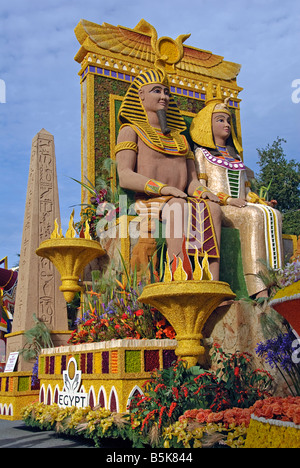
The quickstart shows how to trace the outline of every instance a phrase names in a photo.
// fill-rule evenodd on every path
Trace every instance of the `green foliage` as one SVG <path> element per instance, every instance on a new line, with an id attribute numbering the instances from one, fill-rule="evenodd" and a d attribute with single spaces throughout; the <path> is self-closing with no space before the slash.
<path id="1" fill-rule="evenodd" d="M 292 158 L 289 162 L 283 150 L 282 144 L 287 142 L 285 140 L 278 137 L 270 147 L 269 143 L 265 149 L 257 149 L 260 159 L 259 161 L 260 171 L 257 177 L 259 188 L 268 186 L 271 183 L 269 190 L 269 200 L 274 199 L 278 201 L 278 209 L 284 213 L 300 209 L 300 164 L 293 159 Z"/>
<path id="2" fill-rule="evenodd" d="M 23 357 L 25 361 L 29 361 L 33 359 L 36 359 L 39 354 L 43 348 L 50 348 L 54 346 L 51 339 L 51 335 L 50 331 L 44 322 L 38 318 L 33 313 L 33 319 L 35 324 L 34 327 L 29 330 L 25 331 L 24 336 L 26 339 L 26 343 L 23 348 L 19 352 Z"/>
<path id="3" fill-rule="evenodd" d="M 259 259 L 259 263 L 261 264 L 262 268 L 256 276 L 262 281 L 268 291 L 269 295 L 270 298 L 275 297 L 274 296 L 281 287 L 280 284 L 280 270 L 276 270 L 271 267 L 265 260 L 261 259 Z M 265 298 L 261 298 L 263 303 L 267 299 Z"/>
<path id="4" fill-rule="evenodd" d="M 222 396 L 222 401 L 215 400 L 210 407 L 217 411 L 231 407 L 248 408 L 254 404 L 258 399 L 262 399 L 270 396 L 273 384 L 273 379 L 267 371 L 252 368 L 252 355 L 246 352 L 238 352 L 231 354 L 226 354 L 219 345 L 215 345 L 214 352 L 212 357 L 218 365 L 216 375 L 220 389 L 219 399 Z"/>
<path id="5" fill-rule="evenodd" d="M 265 149 L 257 149 L 260 159 L 259 161 L 260 171 L 254 183 L 254 189 L 257 193 L 266 194 L 268 200 L 277 200 L 278 204 L 277 208 L 283 213 L 283 233 L 286 234 L 300 235 L 300 163 L 296 162 L 295 159 L 288 160 L 281 145 L 287 141 L 278 137 L 271 146 L 269 143 Z"/>
<path id="6" fill-rule="evenodd" d="M 98 177 L 95 185 L 85 177 L 87 183 L 82 182 L 72 178 L 71 179 L 78 183 L 90 194 L 89 203 L 81 204 L 82 208 L 80 215 L 81 219 L 75 226 L 77 232 L 80 236 L 85 231 L 86 221 L 89 225 L 90 235 L 93 240 L 97 240 L 98 233 L 97 232 L 97 227 L 101 226 L 102 229 L 106 229 L 110 222 L 114 222 L 117 214 L 119 210 L 118 206 L 119 202 L 118 191 L 113 191 L 107 181 Z M 107 160 L 111 166 L 113 163 L 109 158 Z"/>
<path id="7" fill-rule="evenodd" d="M 68 326 L 69 331 L 70 330 L 74 330 L 74 328 L 76 328 L 75 322 L 77 318 L 78 310 L 80 306 L 81 297 L 80 293 L 76 293 L 73 299 L 70 303 L 67 303 Z"/>
<path id="8" fill-rule="evenodd" d="M 300 236 L 300 211 L 290 211 L 292 212 L 285 213 L 283 217 L 283 232 L 284 234 L 295 235 Z"/>
<path id="9" fill-rule="evenodd" d="M 212 359 L 219 365 L 216 373 L 206 371 L 197 366 L 188 369 L 185 361 L 179 361 L 169 368 L 156 372 L 150 381 L 146 382 L 143 395 L 135 395 L 131 402 L 129 409 L 132 416 L 134 425 L 140 427 L 140 439 L 144 442 L 153 444 L 153 432 L 158 440 L 161 435 L 162 429 L 171 425 L 186 411 L 193 409 L 209 409 L 215 412 L 219 412 L 233 407 L 248 408 L 258 400 L 270 395 L 270 391 L 272 387 L 272 377 L 265 371 L 252 369 L 252 355 L 245 353 L 225 354 L 219 345 L 215 345 Z"/>
<path id="10" fill-rule="evenodd" d="M 273 309 L 271 308 L 260 314 L 260 322 L 264 338 L 268 339 L 276 337 L 283 332 L 284 328 L 287 328 L 287 323 L 285 319 Z"/>

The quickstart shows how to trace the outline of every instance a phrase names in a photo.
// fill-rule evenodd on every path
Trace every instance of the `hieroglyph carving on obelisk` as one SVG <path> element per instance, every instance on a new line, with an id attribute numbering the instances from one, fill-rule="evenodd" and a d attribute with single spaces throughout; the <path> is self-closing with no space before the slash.
<path id="1" fill-rule="evenodd" d="M 19 350 L 24 344 L 24 332 L 34 326 L 33 314 L 43 321 L 53 333 L 53 341 L 60 345 L 60 337 L 64 342 L 62 331 L 68 331 L 66 304 L 63 295 L 59 290 L 60 280 L 59 274 L 53 265 L 49 260 L 37 256 L 35 252 L 42 241 L 49 239 L 54 228 L 55 218 L 60 225 L 60 214 L 55 155 L 54 138 L 50 133 L 43 129 L 33 138 L 32 145 L 26 203 L 19 270 L 19 275 L 14 316 L 11 336 L 8 334 L 7 355 L 11 352 Z M 18 370 L 26 370 L 20 367 L 22 360 L 19 364 Z"/>

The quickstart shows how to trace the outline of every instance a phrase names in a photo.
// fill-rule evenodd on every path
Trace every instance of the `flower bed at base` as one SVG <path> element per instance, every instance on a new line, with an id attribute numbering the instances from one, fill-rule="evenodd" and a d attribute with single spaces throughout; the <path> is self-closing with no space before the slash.
<path id="1" fill-rule="evenodd" d="M 157 438 L 158 434 L 153 428 L 150 439 L 145 439 L 141 431 L 142 421 L 128 413 L 121 414 L 113 413 L 103 408 L 60 408 L 56 405 L 48 406 L 41 403 L 34 403 L 23 409 L 23 419 L 27 425 L 40 428 L 42 430 L 52 430 L 68 435 L 82 435 L 87 438 L 92 439 L 97 447 L 101 447 L 101 439 L 108 438 L 116 439 L 121 438 L 130 441 L 134 447 L 139 448 L 149 444 L 156 447 L 173 448 L 206 448 L 213 447 L 217 444 L 233 448 L 277 447 L 300 448 L 300 431 L 296 424 L 300 422 L 300 397 L 273 397 L 258 401 L 250 408 L 233 408 L 219 412 L 213 412 L 208 409 L 196 409 L 187 411 L 173 424 L 165 426 L 161 438 Z M 257 420 L 262 414 L 273 418 L 263 423 Z M 256 419 L 250 419 L 252 414 Z"/>
<path id="2" fill-rule="evenodd" d="M 249 408 L 233 408 L 215 413 L 208 409 L 203 409 L 187 411 L 183 414 L 175 424 L 165 429 L 164 436 L 164 447 L 179 447 L 178 443 L 182 443 L 184 447 L 210 447 L 217 442 L 232 448 L 254 448 L 260 446 L 258 440 L 261 438 L 265 447 L 272 448 L 278 446 L 289 448 L 298 448 L 300 445 L 300 430 L 296 426 L 300 421 L 300 397 L 289 397 L 285 398 L 277 397 L 273 397 L 263 400 L 258 400 L 254 405 Z M 282 423 L 289 423 L 292 427 L 285 428 L 286 433 L 290 431 L 290 437 L 284 436 L 282 440 L 277 436 L 277 445 L 268 434 L 274 434 L 275 429 L 270 429 L 271 425 Z M 254 416 L 256 418 L 266 417 L 268 419 L 262 429 L 267 435 L 259 435 L 257 431 L 257 426 L 254 430 L 255 422 L 250 418 Z M 276 426 L 281 428 L 278 432 L 283 431 L 282 426 Z"/>
<path id="3" fill-rule="evenodd" d="M 81 432 L 87 437 L 93 438 L 98 445 L 102 437 L 122 437 L 130 440 L 134 447 L 150 446 L 155 447 L 198 447 L 203 444 L 201 439 L 211 433 L 219 432 L 220 427 L 211 426 L 210 424 L 221 423 L 226 425 L 227 420 L 222 421 L 229 410 L 244 411 L 238 422 L 228 429 L 234 432 L 232 436 L 233 440 L 245 434 L 245 419 L 251 415 L 247 409 L 255 404 L 257 400 L 270 397 L 273 382 L 271 376 L 263 370 L 253 369 L 251 355 L 237 352 L 231 355 L 224 353 L 220 346 L 215 344 L 212 358 L 219 366 L 215 373 L 204 370 L 197 366 L 188 368 L 185 361 L 179 360 L 167 368 L 155 371 L 150 378 L 144 383 L 142 392 L 135 392 L 121 411 L 129 411 L 121 414 L 111 412 L 106 409 L 88 408 L 78 410 L 68 409 L 64 410 L 55 405 L 43 406 L 35 405 L 24 410 L 24 419 L 26 423 L 46 429 L 50 428 L 70 434 Z M 189 410 L 206 415 L 210 419 L 199 421 L 194 414 L 195 420 L 186 422 L 179 419 L 184 415 L 190 418 Z M 224 434 L 218 434 L 218 438 L 224 440 Z M 176 433 L 179 428 L 180 438 Z M 210 438 L 209 444 L 213 445 Z"/>

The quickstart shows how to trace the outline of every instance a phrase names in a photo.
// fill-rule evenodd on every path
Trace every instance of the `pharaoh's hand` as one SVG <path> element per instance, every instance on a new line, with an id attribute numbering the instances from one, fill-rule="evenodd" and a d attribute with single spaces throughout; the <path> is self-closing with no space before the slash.
<path id="1" fill-rule="evenodd" d="M 202 193 L 201 197 L 202 199 L 206 199 L 216 203 L 219 203 L 220 201 L 218 197 L 216 195 L 209 191 L 206 191 Z"/>
<path id="2" fill-rule="evenodd" d="M 162 196 L 172 196 L 178 198 L 187 198 L 187 194 L 179 189 L 175 187 L 171 186 L 166 186 L 162 188 L 160 192 Z"/>
<path id="3" fill-rule="evenodd" d="M 241 198 L 229 198 L 227 201 L 227 203 L 228 205 L 240 208 L 245 208 L 243 207 L 247 206 L 247 201 L 245 199 Z"/>

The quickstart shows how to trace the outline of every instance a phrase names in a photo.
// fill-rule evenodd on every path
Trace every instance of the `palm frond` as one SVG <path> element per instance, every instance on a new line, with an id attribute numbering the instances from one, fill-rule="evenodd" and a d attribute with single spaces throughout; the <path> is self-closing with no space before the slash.
<path id="1" fill-rule="evenodd" d="M 95 188 L 92 186 L 90 186 L 82 182 L 77 180 L 77 179 L 70 177 L 72 180 L 78 183 L 90 192 L 91 194 L 96 195 L 97 195 L 97 193 L 96 188 Z"/>

